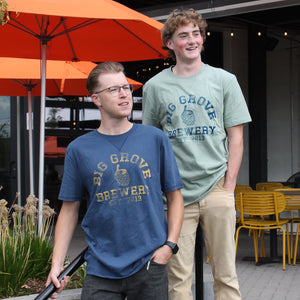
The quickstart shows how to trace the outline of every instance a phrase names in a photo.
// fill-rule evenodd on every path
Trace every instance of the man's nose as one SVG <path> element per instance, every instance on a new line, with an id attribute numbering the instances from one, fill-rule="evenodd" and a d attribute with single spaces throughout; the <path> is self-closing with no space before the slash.
<path id="1" fill-rule="evenodd" d="M 124 91 L 123 87 L 120 87 L 120 89 L 119 94 L 123 96 L 125 96 L 123 95 L 127 96 L 127 94 L 125 90 Z"/>
<path id="2" fill-rule="evenodd" d="M 190 43 L 194 43 L 195 39 L 193 35 L 192 34 L 188 36 L 188 42 Z"/>

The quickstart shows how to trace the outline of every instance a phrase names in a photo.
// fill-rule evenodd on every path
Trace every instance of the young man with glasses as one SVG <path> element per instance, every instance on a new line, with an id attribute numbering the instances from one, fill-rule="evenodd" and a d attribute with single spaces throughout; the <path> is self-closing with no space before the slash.
<path id="1" fill-rule="evenodd" d="M 184 185 L 182 192 L 185 206 L 184 220 L 178 243 L 181 250 L 180 255 L 172 257 L 168 265 L 169 273 L 169 295 L 171 300 L 193 300 L 191 288 L 193 277 L 193 270 L 196 230 L 200 222 L 205 238 L 205 245 L 210 261 L 214 278 L 214 298 L 220 300 L 241 300 L 235 265 L 235 243 L 234 238 L 236 221 L 235 216 L 234 191 L 243 153 L 243 124 L 251 120 L 243 95 L 235 76 L 221 69 L 210 66 L 202 62 L 201 53 L 205 39 L 206 21 L 192 9 L 172 11 L 162 29 L 162 36 L 163 46 L 176 62 L 174 66 L 164 70 L 152 78 L 143 87 L 143 123 L 161 128 L 170 138 L 178 166 Z"/>
<path id="2" fill-rule="evenodd" d="M 167 264 L 172 255 L 178 251 L 177 242 L 183 219 L 183 202 L 180 190 L 183 187 L 176 164 L 171 145 L 165 134 L 156 128 L 132 123 L 128 119 L 132 109 L 132 87 L 128 84 L 122 64 L 112 62 L 98 64 L 91 72 L 87 80 L 87 87 L 95 104 L 101 112 L 101 123 L 99 129 L 78 138 L 69 145 L 66 153 L 63 179 L 59 197 L 63 202 L 56 226 L 52 265 L 47 284 L 53 281 L 59 293 L 70 280 L 66 277 L 59 284 L 57 277 L 62 269 L 69 244 L 78 219 L 78 211 L 83 194 L 87 193 L 87 211 L 82 222 L 82 226 L 86 233 L 86 240 L 89 247 L 85 257 L 87 262 L 87 273 L 81 298 L 90 300 L 120 299 L 137 300 L 141 299 L 164 300 L 168 299 Z M 165 218 L 162 192 L 166 194 L 169 211 L 167 223 Z"/>

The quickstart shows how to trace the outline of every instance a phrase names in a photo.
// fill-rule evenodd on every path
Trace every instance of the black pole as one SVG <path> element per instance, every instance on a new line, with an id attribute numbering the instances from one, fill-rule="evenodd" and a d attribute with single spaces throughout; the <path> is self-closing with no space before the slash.
<path id="1" fill-rule="evenodd" d="M 199 223 L 196 234 L 195 256 L 195 271 L 196 277 L 195 275 L 196 287 L 195 286 L 196 293 L 196 300 L 203 300 L 204 298 L 204 293 L 203 272 L 203 233 L 201 227 Z"/>
<path id="2" fill-rule="evenodd" d="M 63 278 L 65 276 L 71 276 L 85 261 L 84 257 L 86 250 L 87 252 L 88 247 L 86 247 L 67 267 L 62 271 L 58 277 L 58 281 L 60 282 Z M 44 300 L 49 298 L 56 290 L 56 288 L 52 282 L 34 299 L 37 300 Z"/>
<path id="3" fill-rule="evenodd" d="M 249 69 L 249 108 L 252 119 L 252 121 L 249 125 L 249 174 L 250 186 L 254 189 L 257 182 L 262 182 L 267 181 L 268 174 L 267 173 L 268 168 L 267 147 L 267 98 L 266 91 L 267 93 L 266 70 L 266 51 L 265 47 L 266 31 L 265 29 L 255 25 L 249 25 L 248 32 L 248 55 L 249 59 L 248 63 Z M 257 36 L 257 32 L 262 32 L 261 36 Z"/>

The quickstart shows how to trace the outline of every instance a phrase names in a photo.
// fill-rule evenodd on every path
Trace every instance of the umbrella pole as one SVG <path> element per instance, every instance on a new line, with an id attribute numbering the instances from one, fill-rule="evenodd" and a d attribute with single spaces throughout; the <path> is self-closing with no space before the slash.
<path id="1" fill-rule="evenodd" d="M 32 113 L 32 94 L 31 90 L 28 90 L 28 112 L 29 130 L 29 136 L 28 134 L 29 140 L 29 163 L 30 189 L 30 194 L 34 195 L 34 180 L 33 161 L 33 145 L 32 130 L 33 126 Z"/>
<path id="2" fill-rule="evenodd" d="M 44 199 L 44 158 L 45 136 L 45 106 L 46 84 L 46 59 L 47 43 L 43 41 L 42 46 L 42 63 L 41 86 L 41 94 L 40 117 L 40 136 L 39 169 L 39 204 L 38 227 L 38 232 L 41 237 L 42 232 L 43 220 L 43 215 L 42 215 Z"/>

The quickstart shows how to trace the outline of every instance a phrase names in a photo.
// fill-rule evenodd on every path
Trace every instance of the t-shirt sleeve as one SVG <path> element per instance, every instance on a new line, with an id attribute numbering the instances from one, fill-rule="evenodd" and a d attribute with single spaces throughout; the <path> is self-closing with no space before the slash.
<path id="1" fill-rule="evenodd" d="M 223 83 L 224 93 L 224 124 L 225 128 L 231 127 L 250 122 L 251 119 L 247 105 L 241 89 L 235 76 L 230 74 Z"/>
<path id="2" fill-rule="evenodd" d="M 73 150 L 69 147 L 68 146 L 66 153 L 64 167 L 64 172 L 61 186 L 59 195 L 58 199 L 65 201 L 80 201 L 82 197 L 84 188 L 81 180 L 79 175 L 80 169 L 77 164 L 75 159 Z"/>
<path id="3" fill-rule="evenodd" d="M 143 88 L 142 107 L 142 122 L 144 125 L 148 125 L 153 126 L 160 128 L 159 118 L 158 116 L 157 107 L 158 107 L 156 102 L 155 89 L 153 85 L 149 83 L 146 83 Z"/>
<path id="4" fill-rule="evenodd" d="M 173 151 L 171 143 L 168 137 L 165 135 L 162 139 L 161 152 L 160 150 L 161 156 L 161 183 L 163 192 L 168 192 L 183 188 L 183 184 L 179 173 L 175 157 Z"/>

